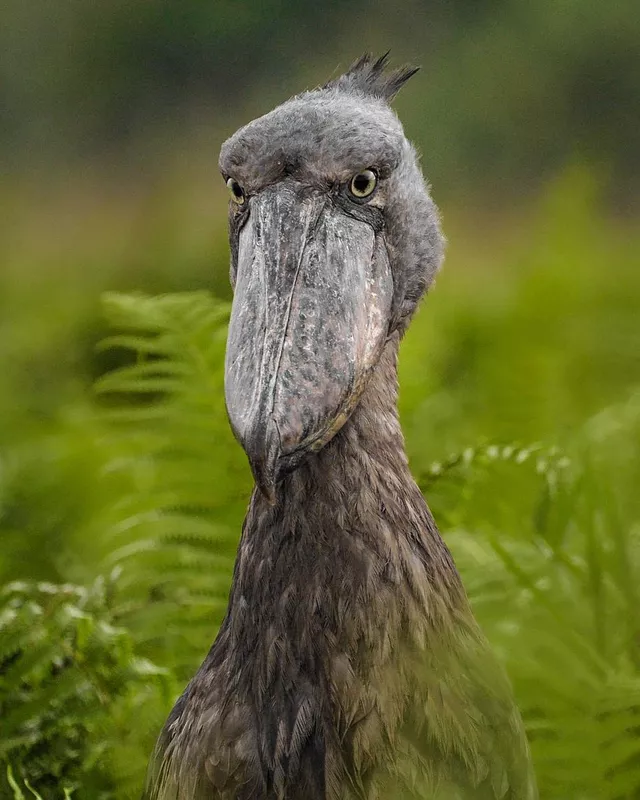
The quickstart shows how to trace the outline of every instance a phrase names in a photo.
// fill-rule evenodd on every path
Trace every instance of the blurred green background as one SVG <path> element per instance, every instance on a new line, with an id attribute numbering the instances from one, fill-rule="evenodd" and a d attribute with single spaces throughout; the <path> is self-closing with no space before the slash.
<path id="1" fill-rule="evenodd" d="M 219 145 L 236 127 L 304 88 L 322 83 L 367 50 L 423 66 L 395 103 L 442 210 L 449 246 L 445 267 L 407 336 L 401 353 L 401 409 L 412 465 L 458 563 L 477 615 L 509 672 L 530 734 L 543 798 L 640 798 L 640 16 L 637 0 L 476 0 L 314 3 L 186 0 L 94 3 L 7 0 L 0 11 L 0 197 L 0 585 L 0 756 L 14 777 L 0 773 L 0 798 L 24 795 L 114 799 L 139 797 L 149 752 L 168 709 L 210 646 L 223 610 L 251 476 L 226 426 L 221 373 L 228 299 L 225 190 L 216 168 Z"/>

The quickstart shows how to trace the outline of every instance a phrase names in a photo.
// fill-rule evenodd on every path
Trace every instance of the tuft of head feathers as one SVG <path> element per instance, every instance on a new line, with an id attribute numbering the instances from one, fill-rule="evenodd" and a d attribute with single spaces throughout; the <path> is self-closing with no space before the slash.
<path id="1" fill-rule="evenodd" d="M 388 101 L 392 100 L 405 83 L 418 71 L 420 67 L 405 66 L 386 72 L 389 56 L 389 51 L 375 60 L 370 52 L 363 55 L 342 75 L 324 85 L 323 89 L 337 89 L 343 91 L 358 93 L 367 96 Z"/>

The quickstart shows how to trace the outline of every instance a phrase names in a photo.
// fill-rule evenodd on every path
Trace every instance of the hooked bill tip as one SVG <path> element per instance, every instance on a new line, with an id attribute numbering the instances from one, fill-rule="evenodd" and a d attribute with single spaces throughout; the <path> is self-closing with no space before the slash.
<path id="1" fill-rule="evenodd" d="M 247 449 L 250 463 L 256 485 L 263 496 L 272 507 L 276 502 L 276 486 L 279 475 L 279 462 L 281 453 L 279 432 L 277 425 L 260 425 L 253 433 L 251 444 Z"/>

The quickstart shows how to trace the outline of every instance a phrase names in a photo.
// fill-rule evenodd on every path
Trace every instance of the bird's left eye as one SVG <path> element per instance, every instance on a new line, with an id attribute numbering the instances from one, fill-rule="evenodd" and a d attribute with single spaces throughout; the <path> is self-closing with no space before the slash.
<path id="1" fill-rule="evenodd" d="M 373 193 L 377 183 L 377 175 L 372 169 L 367 169 L 355 175 L 351 180 L 349 187 L 350 191 L 354 197 L 361 199 L 367 197 Z"/>
<path id="2" fill-rule="evenodd" d="M 226 183 L 230 196 L 232 201 L 238 205 L 244 204 L 246 197 L 244 190 L 236 180 L 232 178 L 229 178 Z"/>

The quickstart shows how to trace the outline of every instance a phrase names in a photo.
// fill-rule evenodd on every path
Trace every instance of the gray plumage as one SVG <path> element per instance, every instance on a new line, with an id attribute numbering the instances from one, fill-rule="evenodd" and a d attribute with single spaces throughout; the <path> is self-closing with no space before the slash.
<path id="1" fill-rule="evenodd" d="M 502 798 L 532 800 L 537 796 L 525 734 L 507 682 L 473 619 L 458 573 L 408 466 L 396 407 L 398 343 L 418 303 L 440 266 L 444 246 L 438 218 L 413 150 L 388 102 L 414 70 L 385 71 L 386 59 L 362 58 L 344 75 L 321 88 L 300 95 L 237 131 L 222 147 L 219 167 L 237 197 L 230 204 L 231 277 L 235 292 L 226 363 L 226 393 L 231 425 L 248 454 L 256 480 L 238 552 L 227 614 L 209 654 L 173 710 L 160 737 L 150 770 L 148 796 L 157 800 L 337 800 L 341 798 Z M 353 175 L 373 170 L 376 188 L 362 199 L 349 189 Z"/>

